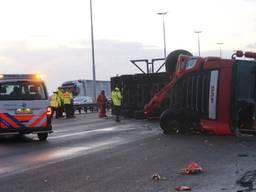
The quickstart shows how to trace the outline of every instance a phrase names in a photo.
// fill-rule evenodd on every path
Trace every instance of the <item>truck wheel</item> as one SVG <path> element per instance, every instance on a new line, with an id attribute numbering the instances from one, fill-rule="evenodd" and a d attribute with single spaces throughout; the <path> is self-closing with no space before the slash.
<path id="1" fill-rule="evenodd" d="M 48 135 L 47 131 L 46 133 L 39 133 L 37 134 L 40 141 L 46 141 L 48 136 Z"/>
<path id="2" fill-rule="evenodd" d="M 165 66 L 166 70 L 169 75 L 173 75 L 174 74 L 176 70 L 176 66 L 178 58 L 180 54 L 191 56 L 193 55 L 189 52 L 185 50 L 179 49 L 181 50 L 176 50 L 170 53 L 167 57 L 165 61 Z"/>
<path id="3" fill-rule="evenodd" d="M 175 131 L 176 129 L 177 131 L 177 126 L 178 122 L 175 120 L 176 116 L 176 110 L 174 109 L 168 109 L 166 110 L 161 114 L 160 119 L 160 126 L 163 130 L 163 131 L 164 134 L 168 134 Z"/>

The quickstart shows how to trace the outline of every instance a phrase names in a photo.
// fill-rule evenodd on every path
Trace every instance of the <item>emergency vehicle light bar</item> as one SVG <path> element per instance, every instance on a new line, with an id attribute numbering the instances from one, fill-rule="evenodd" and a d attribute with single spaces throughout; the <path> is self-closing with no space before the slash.
<path id="1" fill-rule="evenodd" d="M 39 74 L 0 74 L 0 79 L 42 79 L 42 76 Z"/>

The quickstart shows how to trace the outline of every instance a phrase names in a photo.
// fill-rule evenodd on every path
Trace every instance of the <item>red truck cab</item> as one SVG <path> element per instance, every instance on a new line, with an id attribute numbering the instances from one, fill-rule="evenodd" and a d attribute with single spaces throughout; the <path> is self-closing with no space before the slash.
<path id="1" fill-rule="evenodd" d="M 156 101 L 160 102 L 165 96 L 169 94 L 170 100 L 170 107 L 161 114 L 160 121 L 160 125 L 165 134 L 170 132 L 173 127 L 177 127 L 182 130 L 188 129 L 194 126 L 202 130 L 220 135 L 227 135 L 243 133 L 252 133 L 256 132 L 255 122 L 254 124 L 255 114 L 256 86 L 256 54 L 249 52 L 244 53 L 238 50 L 232 57 L 232 59 L 224 59 L 217 57 L 208 57 L 204 58 L 185 55 L 180 55 L 177 61 L 175 73 L 169 84 L 165 87 L 165 91 L 161 93 L 161 98 L 157 96 L 145 106 L 145 113 L 152 111 L 152 104 Z M 243 55 L 248 58 L 240 59 Z"/>

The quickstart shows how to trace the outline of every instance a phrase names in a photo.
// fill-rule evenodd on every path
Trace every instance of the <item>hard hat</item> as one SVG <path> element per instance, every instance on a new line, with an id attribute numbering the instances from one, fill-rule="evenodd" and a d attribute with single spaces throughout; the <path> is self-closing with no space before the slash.
<path id="1" fill-rule="evenodd" d="M 117 87 L 114 88 L 116 89 L 114 90 L 119 91 L 119 88 Z"/>

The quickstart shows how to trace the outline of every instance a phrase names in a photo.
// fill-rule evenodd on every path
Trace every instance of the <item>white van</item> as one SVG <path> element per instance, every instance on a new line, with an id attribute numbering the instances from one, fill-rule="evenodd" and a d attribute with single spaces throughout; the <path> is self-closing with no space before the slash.
<path id="1" fill-rule="evenodd" d="M 51 113 L 50 102 L 46 87 L 44 82 L 39 75 L 29 74 L 23 74 L 19 75 L 13 74 L 8 74 L 4 75 L 0 75 L 0 134 L 23 134 L 36 133 L 40 141 L 44 141 L 47 140 L 48 134 L 52 132 L 51 117 Z"/>

